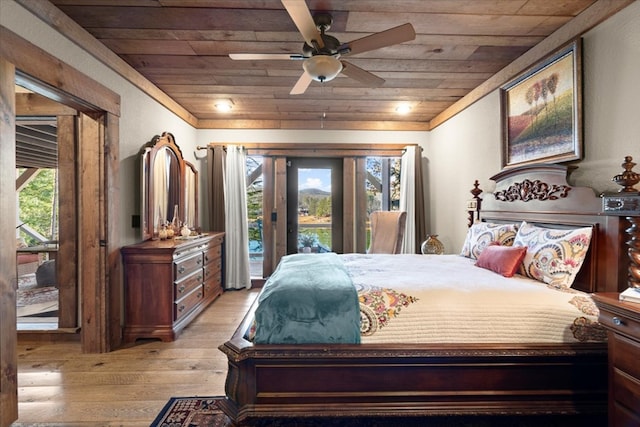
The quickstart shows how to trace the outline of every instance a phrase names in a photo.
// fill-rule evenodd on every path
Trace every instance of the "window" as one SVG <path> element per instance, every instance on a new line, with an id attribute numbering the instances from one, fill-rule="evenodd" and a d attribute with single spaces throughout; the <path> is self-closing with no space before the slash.
<path id="1" fill-rule="evenodd" d="M 247 204 L 249 248 L 249 255 L 251 271 L 251 277 L 262 277 L 263 250 L 264 246 L 263 235 L 263 189 L 262 166 L 263 160 L 261 156 L 247 156 L 246 160 L 247 186 Z"/>
<path id="2" fill-rule="evenodd" d="M 366 186 L 367 204 L 366 247 L 368 248 L 370 244 L 371 228 L 370 223 L 368 218 L 371 212 L 379 210 L 398 210 L 400 201 L 400 177 L 401 157 L 367 157 L 366 166 Z"/>

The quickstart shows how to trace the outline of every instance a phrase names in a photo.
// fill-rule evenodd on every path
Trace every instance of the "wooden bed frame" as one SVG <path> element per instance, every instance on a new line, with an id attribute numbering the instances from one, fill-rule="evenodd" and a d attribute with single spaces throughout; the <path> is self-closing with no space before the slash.
<path id="1" fill-rule="evenodd" d="M 265 417 L 435 416 L 442 415 L 548 415 L 553 414 L 603 416 L 607 409 L 607 352 L 605 343 L 567 344 L 563 345 L 541 344 L 490 345 L 486 344 L 359 345 L 255 345 L 244 338 L 253 318 L 254 305 L 231 339 L 219 347 L 227 356 L 229 364 L 222 410 L 237 424 L 248 424 Z M 572 227 L 594 226 L 594 233 L 589 254 L 576 283 L 577 288 L 590 292 L 624 289 L 624 278 L 617 278 L 625 261 L 622 251 L 622 226 L 617 218 L 600 215 L 601 202 L 591 189 L 567 186 L 567 167 L 544 165 L 511 169 L 492 177 L 496 182 L 496 191 L 483 197 L 481 215 L 483 221 L 519 222 L 523 219 L 533 223 Z M 464 327 L 465 319 L 460 319 L 460 326 Z"/>

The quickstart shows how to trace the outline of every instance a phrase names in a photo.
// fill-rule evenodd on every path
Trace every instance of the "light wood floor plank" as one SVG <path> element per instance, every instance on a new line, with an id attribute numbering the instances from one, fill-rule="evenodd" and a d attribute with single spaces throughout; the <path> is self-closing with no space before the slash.
<path id="1" fill-rule="evenodd" d="M 230 338 L 260 290 L 227 291 L 186 328 L 175 342 L 165 343 L 155 340 L 142 340 L 107 354 L 83 354 L 79 342 L 18 342 L 18 386 L 19 418 L 14 427 L 44 425 L 53 427 L 118 426 L 131 427 L 148 426 L 171 397 L 184 396 L 223 396 L 227 367 L 226 356 L 217 347 Z"/>

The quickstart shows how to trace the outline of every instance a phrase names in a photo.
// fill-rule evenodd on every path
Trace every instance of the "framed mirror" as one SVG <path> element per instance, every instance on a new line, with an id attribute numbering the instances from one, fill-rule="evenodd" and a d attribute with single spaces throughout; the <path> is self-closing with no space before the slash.
<path id="1" fill-rule="evenodd" d="M 143 148 L 141 158 L 141 227 L 143 240 L 147 240 L 158 236 L 161 225 L 173 221 L 176 214 L 180 224 L 186 223 L 192 229 L 198 229 L 197 200 L 197 180 L 198 172 L 192 164 L 184 160 L 182 153 L 171 133 L 163 131 L 162 135 L 156 135 Z"/>

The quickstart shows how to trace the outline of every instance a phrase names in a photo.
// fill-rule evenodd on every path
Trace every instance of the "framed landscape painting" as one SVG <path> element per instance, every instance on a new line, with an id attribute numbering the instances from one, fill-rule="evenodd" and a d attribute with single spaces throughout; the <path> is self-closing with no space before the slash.
<path id="1" fill-rule="evenodd" d="M 556 163 L 582 159 L 582 142 L 581 39 L 576 39 L 570 44 L 551 55 L 501 88 L 501 98 L 503 145 L 502 160 L 503 167 L 507 167 L 539 162 Z"/>

